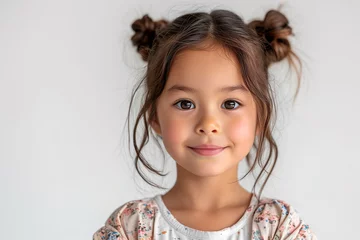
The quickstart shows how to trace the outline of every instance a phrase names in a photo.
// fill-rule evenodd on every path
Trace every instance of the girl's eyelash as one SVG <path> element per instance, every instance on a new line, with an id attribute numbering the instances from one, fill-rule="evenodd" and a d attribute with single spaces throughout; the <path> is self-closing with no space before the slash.
<path id="1" fill-rule="evenodd" d="M 233 110 L 239 108 L 241 106 L 244 106 L 241 103 L 241 102 L 231 99 L 227 99 L 229 100 L 225 100 L 224 103 L 227 102 L 234 102 L 238 104 L 239 106 L 239 107 L 235 108 L 237 107 L 230 109 L 227 110 Z M 177 106 L 179 103 L 184 102 L 188 102 L 193 103 L 189 100 L 185 99 L 182 99 L 177 101 L 172 105 Z M 188 109 L 182 109 L 179 107 L 177 107 L 178 109 L 183 110 L 190 110 Z"/>

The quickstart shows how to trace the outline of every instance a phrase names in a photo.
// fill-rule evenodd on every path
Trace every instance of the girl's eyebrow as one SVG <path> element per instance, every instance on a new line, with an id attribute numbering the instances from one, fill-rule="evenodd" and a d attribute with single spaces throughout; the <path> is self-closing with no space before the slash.
<path id="1" fill-rule="evenodd" d="M 174 85 L 168 89 L 167 88 L 167 92 L 170 92 L 181 91 L 195 93 L 199 91 L 193 88 L 181 85 L 178 85 L 176 84 Z M 240 84 L 241 85 L 229 86 L 223 87 L 219 89 L 219 92 L 228 92 L 240 90 L 241 91 L 246 92 L 248 91 L 246 87 L 244 85 Z"/>

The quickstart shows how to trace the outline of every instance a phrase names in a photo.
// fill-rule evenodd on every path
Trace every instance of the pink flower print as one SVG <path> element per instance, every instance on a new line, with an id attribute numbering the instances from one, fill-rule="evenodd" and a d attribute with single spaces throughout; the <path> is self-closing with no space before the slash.
<path id="1" fill-rule="evenodd" d="M 292 222 L 290 222 L 289 227 L 289 232 L 293 232 L 294 231 L 296 227 L 294 223 Z"/>
<path id="2" fill-rule="evenodd" d="M 257 217 L 255 220 L 256 223 L 257 221 L 257 223 L 265 220 L 268 219 L 269 214 L 270 216 L 269 212 L 263 212 L 258 216 Z"/>
<path id="3" fill-rule="evenodd" d="M 276 223 L 278 220 L 278 216 L 277 215 L 273 215 L 269 217 L 269 223 L 272 224 Z"/>
<path id="4" fill-rule="evenodd" d="M 123 210 L 123 214 L 126 216 L 130 216 L 130 215 L 134 214 L 134 212 L 132 208 L 128 207 Z"/>

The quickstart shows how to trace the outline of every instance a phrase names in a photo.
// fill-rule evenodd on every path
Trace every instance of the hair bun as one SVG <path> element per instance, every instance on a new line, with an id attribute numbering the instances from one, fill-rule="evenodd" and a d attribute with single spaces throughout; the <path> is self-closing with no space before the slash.
<path id="1" fill-rule="evenodd" d="M 292 51 L 290 43 L 288 39 L 287 39 L 289 35 L 293 35 L 292 28 L 288 25 L 289 23 L 288 19 L 280 12 L 276 10 L 271 10 L 267 12 L 267 13 L 263 21 L 255 20 L 249 23 L 249 27 L 255 30 L 259 37 L 263 38 L 265 45 L 265 51 L 268 65 L 273 62 L 278 62 L 290 55 Z"/>
<path id="2" fill-rule="evenodd" d="M 137 50 L 141 55 L 143 60 L 147 60 L 149 53 L 150 50 L 157 33 L 157 31 L 167 26 L 168 22 L 166 20 L 154 21 L 146 14 L 140 19 L 135 20 L 131 26 L 135 33 L 131 38 L 133 45 L 137 46 Z"/>

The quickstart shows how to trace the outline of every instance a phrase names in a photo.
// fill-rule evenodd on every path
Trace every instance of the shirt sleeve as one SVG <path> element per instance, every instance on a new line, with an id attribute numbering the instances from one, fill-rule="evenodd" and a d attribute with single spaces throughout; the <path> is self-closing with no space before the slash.
<path id="1" fill-rule="evenodd" d="M 104 225 L 93 234 L 93 240 L 128 240 L 128 238 L 125 232 L 122 216 L 122 214 L 127 207 L 126 203 L 114 211 L 106 221 Z"/>
<path id="2" fill-rule="evenodd" d="M 304 221 L 300 216 L 294 207 L 281 200 L 273 199 L 259 205 L 254 214 L 253 229 L 253 238 L 251 239 L 258 240 L 262 239 L 285 240 L 317 240 L 317 238 L 308 225 Z"/>

